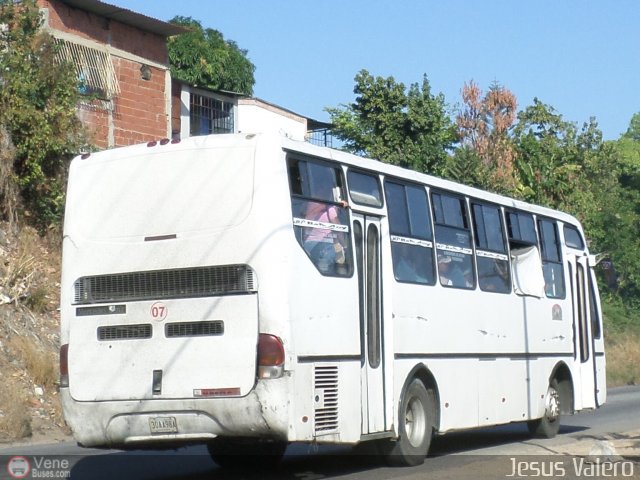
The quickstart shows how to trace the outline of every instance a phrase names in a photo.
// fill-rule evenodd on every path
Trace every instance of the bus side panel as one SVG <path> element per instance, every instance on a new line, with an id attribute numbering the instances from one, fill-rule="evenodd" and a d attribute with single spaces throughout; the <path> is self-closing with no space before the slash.
<path id="1" fill-rule="evenodd" d="M 295 401 L 291 409 L 289 440 L 296 441 L 326 443 L 355 443 L 359 441 L 361 433 L 360 382 L 360 362 L 345 361 L 343 362 L 324 362 L 300 363 L 295 367 L 294 380 Z"/>

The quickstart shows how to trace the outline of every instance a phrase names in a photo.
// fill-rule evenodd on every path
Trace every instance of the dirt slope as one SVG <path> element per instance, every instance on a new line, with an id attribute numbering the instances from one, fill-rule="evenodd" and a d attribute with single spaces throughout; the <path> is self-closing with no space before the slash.
<path id="1" fill-rule="evenodd" d="M 69 439 L 69 430 L 63 421 L 58 394 L 59 304 L 60 252 L 59 234 L 51 232 L 43 239 L 31 228 L 22 228 L 17 232 L 7 224 L 0 224 L 0 444 Z"/>

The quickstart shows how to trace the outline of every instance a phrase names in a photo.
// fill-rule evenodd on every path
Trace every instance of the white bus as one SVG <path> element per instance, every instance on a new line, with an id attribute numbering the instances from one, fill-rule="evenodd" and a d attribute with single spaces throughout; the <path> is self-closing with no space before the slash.
<path id="1" fill-rule="evenodd" d="M 206 442 L 213 457 L 221 462 L 232 453 L 281 456 L 289 442 L 355 444 L 371 440 L 393 463 L 422 464 L 434 433 L 524 421 L 534 433 L 551 437 L 559 431 L 560 415 L 599 407 L 605 400 L 605 365 L 600 304 L 594 272 L 581 224 L 570 215 L 346 153 L 270 135 L 233 134 L 155 142 L 85 155 L 73 160 L 70 170 L 64 232 L 61 321 L 61 394 L 65 416 L 79 444 L 89 447 L 148 448 Z"/>

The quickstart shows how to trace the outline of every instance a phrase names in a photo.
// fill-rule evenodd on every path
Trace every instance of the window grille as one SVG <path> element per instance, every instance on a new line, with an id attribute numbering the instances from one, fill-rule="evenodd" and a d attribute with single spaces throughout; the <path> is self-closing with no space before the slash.
<path id="1" fill-rule="evenodd" d="M 100 50 L 60 39 L 55 40 L 59 48 L 58 55 L 58 60 L 71 62 L 75 67 L 78 80 L 80 93 L 84 95 L 96 95 L 101 98 L 106 99 L 110 99 L 116 96 L 120 93 L 120 89 L 117 77 L 109 53 L 105 50 Z"/>
<path id="2" fill-rule="evenodd" d="M 307 142 L 314 145 L 332 148 L 333 146 L 333 138 L 331 130 L 326 128 L 322 128 L 324 129 L 310 130 L 308 131 L 306 137 Z"/>
<path id="3" fill-rule="evenodd" d="M 234 133 L 234 120 L 233 103 L 225 101 L 212 97 L 191 93 L 190 98 L 190 135 L 194 136 L 211 134 L 230 133 Z"/>

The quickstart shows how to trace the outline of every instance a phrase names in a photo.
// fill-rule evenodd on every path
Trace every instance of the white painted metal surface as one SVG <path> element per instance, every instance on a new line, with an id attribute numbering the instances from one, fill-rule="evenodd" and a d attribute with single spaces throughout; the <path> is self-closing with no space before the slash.
<path id="1" fill-rule="evenodd" d="M 559 228 L 566 222 L 582 232 L 576 219 L 568 215 L 366 159 L 272 135 L 233 135 L 193 137 L 176 144 L 125 147 L 75 159 L 71 165 L 65 225 L 62 288 L 62 344 L 69 344 L 69 386 L 61 389 L 65 414 L 78 440 L 85 445 L 138 445 L 160 441 L 206 441 L 221 435 L 277 438 L 289 441 L 356 443 L 368 435 L 397 435 L 399 402 L 410 375 L 433 379 L 439 432 L 540 418 L 544 410 L 543 399 L 553 373 L 560 367 L 570 375 L 575 409 L 592 408 L 604 401 L 604 352 L 601 340 L 588 335 L 592 361 L 587 366 L 576 357 L 574 294 L 568 279 L 575 277 L 575 261 L 561 240 L 566 296 L 548 299 L 539 289 L 539 271 L 531 288 L 538 294 L 499 293 L 434 284 L 401 283 L 395 280 L 388 206 L 350 205 L 345 227 L 332 221 L 331 235 L 348 235 L 347 255 L 355 263 L 355 223 L 361 224 L 363 234 L 362 265 L 373 247 L 375 262 L 341 277 L 322 274 L 302 247 L 295 229 L 324 227 L 293 213 L 287 159 L 292 156 L 345 171 L 352 167 L 378 178 L 382 186 L 388 177 L 431 191 L 453 192 L 469 204 L 466 197 L 508 210 L 516 210 L 552 220 Z M 170 272 L 246 265 L 255 275 L 255 286 L 245 291 L 187 294 L 183 282 L 165 298 L 155 289 L 143 298 L 85 301 L 77 292 L 79 284 L 94 288 L 91 278 L 109 279 L 133 272 L 146 279 L 149 272 Z M 284 376 L 273 379 L 256 379 L 258 334 L 271 334 L 281 339 L 284 350 Z M 404 244 L 427 250 L 438 246 L 438 238 L 421 240 L 395 234 Z M 189 323 L 177 337 L 167 335 L 168 323 Z M 223 331 L 205 331 L 195 323 L 222 322 Z M 366 286 L 374 274 L 378 287 L 367 293 Z M 371 308 L 376 309 L 377 323 L 366 323 Z M 100 339 L 101 330 L 114 336 Z M 464 255 L 474 254 L 473 244 Z"/>

